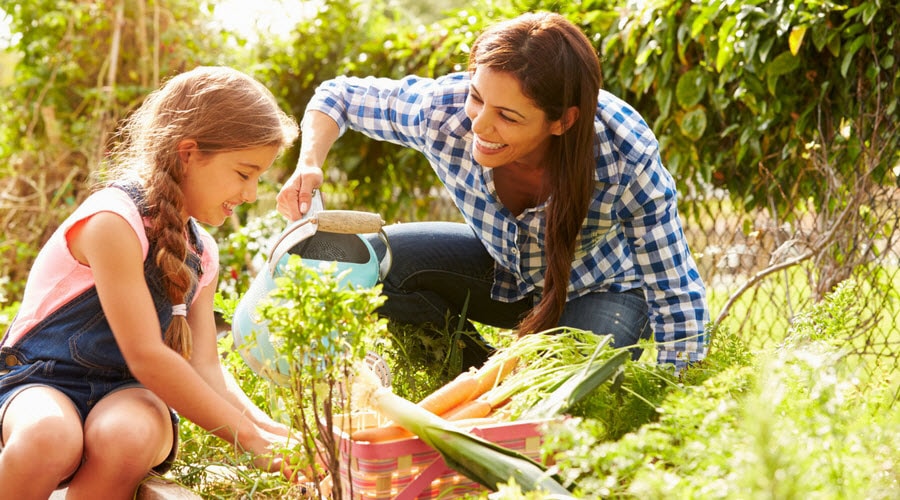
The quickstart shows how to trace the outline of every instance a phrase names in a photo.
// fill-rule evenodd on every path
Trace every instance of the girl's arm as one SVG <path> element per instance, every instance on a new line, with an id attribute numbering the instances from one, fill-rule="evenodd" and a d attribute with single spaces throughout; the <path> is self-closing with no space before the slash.
<path id="1" fill-rule="evenodd" d="M 213 279 L 210 284 L 200 290 L 196 299 L 189 309 L 188 320 L 192 332 L 194 347 L 190 363 L 200 375 L 214 390 L 242 412 L 259 427 L 283 436 L 289 436 L 289 428 L 274 421 L 250 400 L 237 383 L 230 372 L 222 366 L 218 350 L 217 337 L 213 305 L 217 279 Z"/>
<path id="2" fill-rule="evenodd" d="M 135 378 L 183 416 L 217 436 L 257 455 L 273 455 L 273 447 L 284 445 L 284 440 L 262 429 L 256 425 L 243 409 L 238 408 L 212 388 L 185 359 L 164 344 L 160 332 L 160 326 L 144 275 L 142 250 L 137 235 L 125 219 L 111 212 L 100 212 L 76 225 L 69 233 L 69 245 L 74 257 L 91 268 L 102 307 L 124 358 Z M 281 470 L 288 477 L 294 475 L 280 455 L 265 461 L 266 469 Z"/>

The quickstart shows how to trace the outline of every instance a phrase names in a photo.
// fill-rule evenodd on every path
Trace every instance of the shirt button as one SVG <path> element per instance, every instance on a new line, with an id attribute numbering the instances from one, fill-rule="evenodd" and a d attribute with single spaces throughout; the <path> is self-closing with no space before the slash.
<path id="1" fill-rule="evenodd" d="M 511 247 L 511 253 L 514 255 L 518 254 L 518 252 L 517 248 L 513 247 L 512 249 Z"/>

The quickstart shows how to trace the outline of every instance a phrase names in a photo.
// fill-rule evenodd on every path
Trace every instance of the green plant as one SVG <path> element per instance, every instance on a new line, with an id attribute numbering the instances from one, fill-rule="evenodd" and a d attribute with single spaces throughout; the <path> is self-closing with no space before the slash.
<path id="1" fill-rule="evenodd" d="M 671 391 L 659 407 L 659 419 L 614 441 L 608 440 L 605 421 L 585 418 L 565 421 L 550 427 L 545 452 L 552 455 L 565 479 L 577 481 L 582 493 L 614 498 L 890 498 L 896 495 L 900 415 L 895 400 L 899 383 L 891 370 L 872 376 L 840 346 L 806 335 L 809 331 L 839 333 L 855 313 L 846 299 L 853 287 L 847 285 L 825 299 L 830 303 L 811 311 L 806 322 L 816 328 L 801 327 L 795 339 L 779 349 L 758 352 L 749 360 L 743 347 L 731 340 L 720 343 L 719 360 L 707 366 L 698 385 L 684 385 Z M 718 332 L 719 343 L 729 333 Z"/>
<path id="2" fill-rule="evenodd" d="M 378 318 L 373 311 L 384 301 L 378 285 L 370 288 L 353 286 L 342 279 L 349 270 L 338 274 L 335 262 L 314 267 L 304 265 L 300 257 L 293 254 L 288 261 L 283 275 L 275 277 L 277 288 L 269 293 L 270 300 L 263 300 L 256 306 L 272 338 L 277 356 L 270 361 L 277 367 L 282 362 L 289 367 L 289 382 L 287 387 L 277 386 L 272 389 L 283 403 L 284 414 L 305 438 L 301 446 L 301 465 L 309 468 L 312 481 L 318 489 L 326 474 L 339 475 L 340 466 L 334 431 L 336 427 L 335 414 L 350 414 L 348 387 L 351 374 L 369 351 L 378 350 L 379 339 L 383 337 L 386 321 Z M 339 481 L 333 481 L 334 495 L 340 496 L 341 486 Z"/>

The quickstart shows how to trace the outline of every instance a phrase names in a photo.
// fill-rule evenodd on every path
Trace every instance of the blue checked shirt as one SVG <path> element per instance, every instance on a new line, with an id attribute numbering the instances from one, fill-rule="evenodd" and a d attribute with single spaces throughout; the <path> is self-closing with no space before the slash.
<path id="1" fill-rule="evenodd" d="M 676 206 L 675 181 L 661 163 L 657 140 L 635 109 L 607 92 L 601 90 L 595 121 L 597 163 L 594 196 L 576 248 L 568 291 L 569 299 L 600 291 L 620 292 L 643 286 L 658 347 L 659 361 L 675 363 L 677 370 L 705 356 L 704 326 L 708 319 L 704 285 L 686 243 Z M 490 169 L 484 169 L 473 160 L 471 123 L 463 110 L 469 87 L 468 73 L 455 73 L 434 80 L 412 76 L 400 80 L 341 77 L 322 83 L 306 109 L 324 112 L 337 122 L 342 134 L 349 128 L 374 138 L 416 149 L 425 155 L 467 221 L 495 260 L 494 299 L 509 302 L 519 300 L 534 292 L 540 293 L 544 277 L 545 204 L 525 211 L 516 217 L 499 202 Z"/>

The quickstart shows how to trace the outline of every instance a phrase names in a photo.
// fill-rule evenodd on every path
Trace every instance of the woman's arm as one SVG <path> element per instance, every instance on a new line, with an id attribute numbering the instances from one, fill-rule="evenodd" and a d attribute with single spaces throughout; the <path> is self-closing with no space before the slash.
<path id="1" fill-rule="evenodd" d="M 337 123 L 327 115 L 318 111 L 308 111 L 301 122 L 301 134 L 302 138 L 297 166 L 293 174 L 284 184 L 277 197 L 277 210 L 290 221 L 298 220 L 309 210 L 313 190 L 318 188 L 322 184 L 323 178 L 322 167 L 327 157 L 328 152 L 338 138 L 340 133 Z"/>
<path id="2" fill-rule="evenodd" d="M 274 445 L 279 439 L 255 425 L 245 412 L 232 404 L 211 387 L 186 360 L 163 343 L 160 333 L 160 325 L 144 275 L 142 251 L 137 235 L 125 219 L 111 212 L 100 212 L 82 222 L 70 232 L 69 244 L 74 256 L 92 269 L 98 294 L 106 316 L 124 358 L 134 377 L 182 415 L 217 436 L 257 455 L 270 455 Z M 281 470 L 290 477 L 292 473 L 277 455 L 265 464 L 271 470 Z"/>
<path id="3" fill-rule="evenodd" d="M 650 157 L 645 168 L 638 168 L 623 197 L 630 216 L 624 221 L 624 228 L 634 251 L 633 261 L 640 271 L 649 307 L 649 312 L 657 341 L 658 361 L 674 363 L 677 373 L 689 364 L 704 358 L 706 349 L 704 330 L 708 315 L 704 286 L 686 241 L 677 209 L 677 198 L 674 181 L 662 165 L 657 155 Z"/>
<path id="4" fill-rule="evenodd" d="M 438 129 L 463 108 L 468 87 L 468 80 L 466 74 L 455 74 L 436 79 L 424 78 L 411 75 L 401 79 L 377 78 L 339 77 L 322 83 L 308 104 L 301 125 L 301 142 L 297 169 L 278 194 L 278 211 L 290 220 L 297 220 L 305 211 L 301 205 L 308 207 L 310 193 L 322 183 L 322 167 L 333 144 L 345 130 L 352 129 L 376 140 L 387 141 L 428 153 L 430 142 L 446 136 Z"/>

